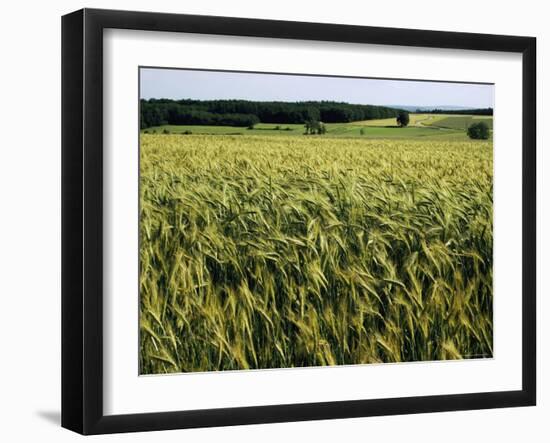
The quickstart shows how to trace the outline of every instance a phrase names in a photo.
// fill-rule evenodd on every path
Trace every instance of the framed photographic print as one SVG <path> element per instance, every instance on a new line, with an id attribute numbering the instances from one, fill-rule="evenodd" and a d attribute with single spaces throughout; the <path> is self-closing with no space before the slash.
<path id="1" fill-rule="evenodd" d="M 62 426 L 84 434 L 92 434 L 535 405 L 536 395 L 536 288 L 535 38 L 234 18 L 84 9 L 62 17 L 62 173 L 62 270 Z"/>

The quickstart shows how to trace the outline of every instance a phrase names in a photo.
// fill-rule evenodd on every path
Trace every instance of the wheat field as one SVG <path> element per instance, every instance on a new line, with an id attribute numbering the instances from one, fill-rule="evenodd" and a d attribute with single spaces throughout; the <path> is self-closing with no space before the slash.
<path id="1" fill-rule="evenodd" d="M 200 371 L 279 368 L 492 357 L 493 307 L 492 273 L 493 253 L 492 205 L 493 159 L 492 142 L 466 141 L 390 141 L 292 136 L 286 137 L 141 134 L 140 146 L 140 374 Z"/>

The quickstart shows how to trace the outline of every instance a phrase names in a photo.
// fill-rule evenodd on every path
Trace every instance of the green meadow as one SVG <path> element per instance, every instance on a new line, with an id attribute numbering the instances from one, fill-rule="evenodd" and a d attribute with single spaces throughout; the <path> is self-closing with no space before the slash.
<path id="1" fill-rule="evenodd" d="M 485 122 L 492 128 L 493 117 L 489 116 L 482 116 L 435 114 L 410 114 L 410 124 L 406 127 L 399 127 L 395 118 L 345 123 L 326 123 L 327 132 L 322 138 L 354 138 L 377 139 L 397 139 L 406 140 L 410 139 L 467 141 L 466 129 L 471 124 L 481 120 Z M 167 125 L 151 127 L 141 131 L 142 133 L 155 134 L 162 134 L 166 133 L 175 134 L 230 135 L 285 136 L 299 136 L 304 134 L 304 124 L 276 124 L 258 123 L 251 129 L 244 127 L 226 126 L 190 125 Z"/>

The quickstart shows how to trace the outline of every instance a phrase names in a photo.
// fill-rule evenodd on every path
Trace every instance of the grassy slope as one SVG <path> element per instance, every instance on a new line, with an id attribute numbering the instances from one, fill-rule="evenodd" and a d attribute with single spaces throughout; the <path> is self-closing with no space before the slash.
<path id="1" fill-rule="evenodd" d="M 469 140 L 464 129 L 474 121 L 482 120 L 487 121 L 492 129 L 492 117 L 449 115 L 411 114 L 409 127 L 403 128 L 398 127 L 395 119 L 368 120 L 359 122 L 327 124 L 327 133 L 322 138 L 342 138 L 393 139 L 410 139 L 421 138 L 427 140 Z M 192 125 L 170 125 L 148 128 L 149 133 L 162 133 L 166 130 L 173 134 L 179 134 L 189 130 L 194 134 L 223 135 L 249 135 L 272 136 L 299 136 L 303 134 L 304 128 L 302 124 L 267 124 L 263 123 L 255 126 L 252 130 L 241 127 Z"/>
<path id="2" fill-rule="evenodd" d="M 488 124 L 488 125 L 491 130 L 493 126 L 493 121 L 492 117 L 480 116 L 442 116 L 442 118 L 437 119 L 433 121 L 426 122 L 425 124 L 430 126 L 443 128 L 454 129 L 466 130 L 471 124 L 476 122 L 483 121 Z"/>
<path id="3" fill-rule="evenodd" d="M 355 123 L 366 126 L 389 127 L 396 127 L 398 126 L 395 118 L 389 118 L 387 119 L 382 119 L 368 120 L 357 122 Z M 424 114 L 409 114 L 410 118 L 409 126 L 419 126 L 423 122 L 435 116 L 436 115 Z"/>

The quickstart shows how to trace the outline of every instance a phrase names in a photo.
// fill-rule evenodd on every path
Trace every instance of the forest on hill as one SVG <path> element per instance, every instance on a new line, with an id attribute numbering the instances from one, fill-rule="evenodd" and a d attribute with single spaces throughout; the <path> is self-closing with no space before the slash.
<path id="1" fill-rule="evenodd" d="M 201 100 L 141 99 L 140 104 L 140 128 L 144 129 L 149 127 L 165 125 L 208 125 L 249 127 L 259 123 L 276 123 L 285 124 L 304 123 L 310 121 L 318 121 L 326 123 L 344 123 L 365 120 L 391 118 L 397 117 L 401 110 L 382 106 L 371 105 L 351 104 L 343 102 L 323 101 L 290 102 L 272 101 L 226 100 Z"/>
<path id="2" fill-rule="evenodd" d="M 452 110 L 446 109 L 439 109 L 431 109 L 428 111 L 420 111 L 432 114 L 437 114 L 460 115 L 472 115 L 489 116 L 493 116 L 493 108 L 487 108 L 465 109 L 456 109 Z"/>

